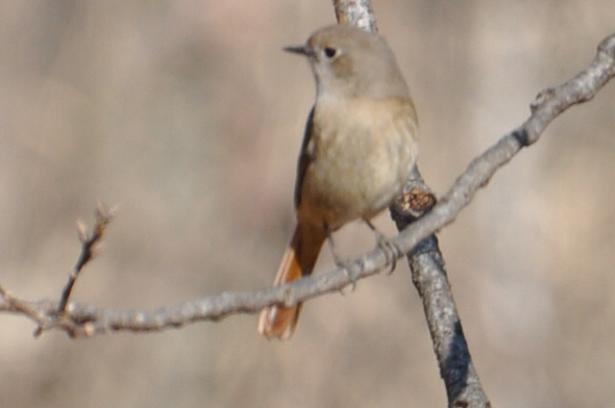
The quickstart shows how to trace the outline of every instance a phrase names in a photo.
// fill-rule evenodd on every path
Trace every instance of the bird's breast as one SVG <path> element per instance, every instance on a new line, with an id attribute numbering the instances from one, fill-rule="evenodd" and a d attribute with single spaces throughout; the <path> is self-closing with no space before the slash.
<path id="1" fill-rule="evenodd" d="M 388 206 L 400 190 L 415 161 L 417 153 L 415 135 L 417 131 L 416 116 L 411 102 L 407 99 L 394 98 L 387 100 L 357 99 L 343 102 L 332 100 L 318 101 L 315 107 L 311 140 L 312 158 L 301 187 L 301 202 L 298 209 L 300 217 L 305 217 L 317 222 L 324 222 L 334 230 L 347 222 L 359 218 L 369 219 Z"/>

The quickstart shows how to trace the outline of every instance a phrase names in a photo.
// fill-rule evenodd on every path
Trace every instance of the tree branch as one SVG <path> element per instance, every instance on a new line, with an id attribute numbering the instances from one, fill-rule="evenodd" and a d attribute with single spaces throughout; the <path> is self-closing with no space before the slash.
<path id="1" fill-rule="evenodd" d="M 448 280 L 443 257 L 439 248 L 437 237 L 433 234 L 421 241 L 407 256 L 414 284 L 422 298 L 424 310 L 434 349 L 438 362 L 441 376 L 444 382 L 450 407 L 489 407 L 490 403 L 481 383 L 477 372 L 472 361 L 457 309 Z M 433 207 L 436 201 L 416 168 L 407 182 L 402 197 L 391 208 L 391 215 L 399 230 L 404 229 Z"/>
<path id="2" fill-rule="evenodd" d="M 82 223 L 78 223 L 79 238 L 82 244 L 81 252 L 75 266 L 69 275 L 68 281 L 62 292 L 58 308 L 59 315 L 64 312 L 77 278 L 84 267 L 88 263 L 96 256 L 96 246 L 103 237 L 107 226 L 112 220 L 113 216 L 113 211 L 107 208 L 100 202 L 95 213 L 96 222 L 92 231 L 88 234 L 85 227 Z"/>
<path id="3" fill-rule="evenodd" d="M 203 320 L 218 320 L 230 314 L 243 313 L 255 313 L 264 307 L 276 304 L 288 306 L 331 292 L 336 292 L 351 284 L 353 280 L 359 280 L 375 274 L 387 266 L 387 254 L 377 248 L 350 263 L 347 270 L 337 268 L 330 272 L 308 277 L 289 284 L 257 291 L 228 292 L 150 311 L 140 311 L 101 309 L 92 306 L 69 302 L 66 309 L 66 317 L 76 328 L 88 325 L 94 330 L 77 331 L 83 334 L 100 334 L 107 331 L 126 330 L 139 331 L 158 330 Z M 559 86 L 548 90 L 549 96 L 545 98 L 543 91 L 534 105 L 534 111 L 528 120 L 517 129 L 504 135 L 496 144 L 472 161 L 448 192 L 432 210 L 402 231 L 392 242 L 405 252 L 410 251 L 423 240 L 453 221 L 459 213 L 471 200 L 475 194 L 501 166 L 511 160 L 524 144 L 519 139 L 529 144 L 536 141 L 549 123 L 570 106 L 591 99 L 609 79 L 615 76 L 615 33 L 601 43 L 598 54 L 590 66 L 575 77 Z M 59 302 L 53 301 L 23 301 L 0 289 L 0 312 L 6 312 L 22 314 L 37 322 L 53 319 Z"/>
<path id="4" fill-rule="evenodd" d="M 441 378 L 444 382 L 450 407 L 489 407 L 490 403 L 474 366 L 463 331 L 460 318 L 447 276 L 444 259 L 441 253 L 436 235 L 432 234 L 419 243 L 407 256 L 413 282 L 423 301 L 423 306 L 432 342 L 439 366 Z M 434 195 L 423 179 L 416 166 L 406 182 L 403 193 L 390 208 L 391 216 L 400 232 L 434 207 L 436 201 Z M 377 26 L 370 0 L 355 1 L 341 0 L 333 0 L 338 22 L 351 24 L 368 31 L 377 31 Z"/>
<path id="5" fill-rule="evenodd" d="M 366 31 L 377 32 L 377 25 L 375 15 L 371 4 L 371 0 L 333 0 L 334 9 L 338 23 L 343 24 L 348 24 L 353 25 Z"/>

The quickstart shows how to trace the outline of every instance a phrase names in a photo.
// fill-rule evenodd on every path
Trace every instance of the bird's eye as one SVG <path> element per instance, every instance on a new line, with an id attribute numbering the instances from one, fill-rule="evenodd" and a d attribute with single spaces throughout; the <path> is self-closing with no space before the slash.
<path id="1" fill-rule="evenodd" d="M 336 49 L 332 47 L 325 47 L 323 51 L 324 51 L 324 55 L 329 59 L 331 59 L 337 55 L 337 49 Z"/>

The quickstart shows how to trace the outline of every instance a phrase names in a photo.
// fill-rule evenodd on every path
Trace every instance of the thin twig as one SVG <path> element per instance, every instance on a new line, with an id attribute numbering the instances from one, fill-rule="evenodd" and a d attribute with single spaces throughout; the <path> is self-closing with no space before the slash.
<path id="1" fill-rule="evenodd" d="M 92 230 L 88 233 L 85 226 L 80 221 L 78 224 L 78 234 L 82 245 L 79 257 L 73 269 L 70 274 L 67 282 L 62 292 L 57 311 L 60 314 L 64 313 L 75 283 L 80 273 L 87 263 L 93 259 L 96 255 L 96 247 L 104 235 L 106 228 L 113 218 L 113 210 L 106 207 L 100 202 L 95 212 L 95 224 Z"/>
<path id="2" fill-rule="evenodd" d="M 25 315 L 38 324 L 39 328 L 46 320 L 46 316 L 53 314 L 54 313 L 48 309 L 50 308 L 43 307 L 39 304 L 35 304 L 31 302 L 21 300 L 15 297 L 7 291 L 0 285 L 0 311 L 5 311 L 17 314 Z"/>

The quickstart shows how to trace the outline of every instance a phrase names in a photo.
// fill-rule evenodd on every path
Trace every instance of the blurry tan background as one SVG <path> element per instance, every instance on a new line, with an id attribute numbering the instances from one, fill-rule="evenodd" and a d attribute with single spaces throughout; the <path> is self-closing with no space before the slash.
<path id="1" fill-rule="evenodd" d="M 101 253 L 78 282 L 74 299 L 102 306 L 150 308 L 223 291 L 263 288 L 271 283 L 293 222 L 292 199 L 295 163 L 306 116 L 315 91 L 307 63 L 280 51 L 282 46 L 302 42 L 314 29 L 335 21 L 330 1 L 52 1 L 0 1 L 0 283 L 24 298 L 57 297 L 79 251 L 74 222 L 80 218 L 89 222 L 98 199 L 121 206 Z M 612 82 L 594 101 L 572 110 L 554 123 L 539 144 L 525 151 L 498 174 L 457 221 L 439 235 L 473 357 L 489 396 L 498 407 L 608 407 L 615 400 L 615 249 L 615 187 L 615 86 Z M 268 342 L 255 335 L 256 317 L 243 315 L 156 334 L 117 334 L 73 342 L 60 333 L 49 333 L 35 341 L 32 323 L 22 318 L 0 315 L 0 407 L 302 407 L 445 406 L 445 397 L 418 298 L 405 264 L 393 275 L 363 280 L 353 294 L 322 297 L 307 304 L 295 336 L 290 343 Z M 569 78 L 589 62 L 599 41 L 615 28 L 615 9 L 611 0 L 575 1 L 396 1 L 374 1 L 380 27 L 396 52 L 418 107 L 422 130 L 420 168 L 437 193 L 443 193 L 470 159 L 528 116 L 528 104 L 540 89 Z M 354 224 L 338 233 L 342 253 L 351 256 L 374 246 L 370 232 Z M 377 223 L 391 235 L 395 232 L 385 214 Z M 331 267 L 331 256 L 325 251 L 318 270 Z"/>

